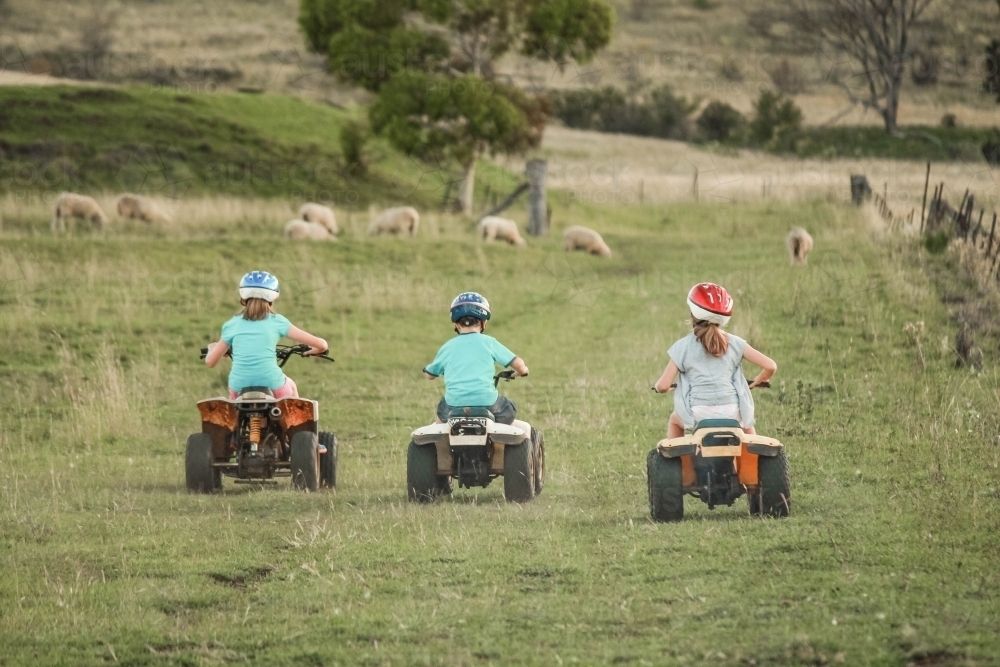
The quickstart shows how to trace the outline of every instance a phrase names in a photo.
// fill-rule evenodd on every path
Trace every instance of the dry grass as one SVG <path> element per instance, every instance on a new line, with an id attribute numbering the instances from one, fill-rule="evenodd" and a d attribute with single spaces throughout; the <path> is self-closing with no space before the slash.
<path id="1" fill-rule="evenodd" d="M 593 203 L 664 203 L 695 200 L 693 175 L 698 171 L 698 200 L 706 202 L 799 201 L 819 198 L 840 201 L 849 200 L 849 175 L 867 174 L 873 188 L 881 193 L 887 187 L 890 207 L 899 214 L 907 214 L 914 206 L 919 214 L 924 185 L 926 165 L 919 162 L 871 159 L 839 159 L 825 160 L 789 158 L 751 151 L 716 152 L 681 142 L 577 130 L 554 126 L 547 129 L 541 151 L 549 160 L 549 187 L 564 189 L 569 197 Z M 931 182 L 945 181 L 945 196 L 958 201 L 966 188 L 975 193 L 980 207 L 997 208 L 1000 197 L 996 173 L 983 164 L 969 165 L 958 162 L 932 166 Z M 523 162 L 512 160 L 505 163 L 513 172 L 523 172 Z"/>

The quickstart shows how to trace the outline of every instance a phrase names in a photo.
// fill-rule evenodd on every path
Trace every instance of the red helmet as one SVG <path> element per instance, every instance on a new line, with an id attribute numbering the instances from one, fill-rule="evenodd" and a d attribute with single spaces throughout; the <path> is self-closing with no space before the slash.
<path id="1" fill-rule="evenodd" d="M 691 288 L 687 298 L 687 303 L 692 316 L 698 320 L 702 320 L 722 326 L 728 323 L 732 313 L 733 301 L 728 292 L 722 287 L 713 283 L 706 282 L 698 284 Z"/>

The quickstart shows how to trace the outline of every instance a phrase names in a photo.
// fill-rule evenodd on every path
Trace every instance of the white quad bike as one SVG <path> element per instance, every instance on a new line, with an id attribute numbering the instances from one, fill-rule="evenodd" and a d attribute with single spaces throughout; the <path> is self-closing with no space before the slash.
<path id="1" fill-rule="evenodd" d="M 486 407 L 464 407 L 453 409 L 447 422 L 428 425 L 413 431 L 407 454 L 407 479 L 408 499 L 413 502 L 432 502 L 437 496 L 451 493 L 453 477 L 462 488 L 485 487 L 496 477 L 503 476 L 504 494 L 507 501 L 521 503 L 529 501 L 542 492 L 545 475 L 545 457 L 543 435 L 527 422 L 515 419 L 512 426 L 496 422 Z M 509 382 L 515 375 L 514 370 L 505 370 L 493 377 L 496 386 L 501 378 Z"/>

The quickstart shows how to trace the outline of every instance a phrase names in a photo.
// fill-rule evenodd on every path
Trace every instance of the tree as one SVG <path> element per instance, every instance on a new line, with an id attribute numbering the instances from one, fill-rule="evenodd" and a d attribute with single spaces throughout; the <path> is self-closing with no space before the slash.
<path id="1" fill-rule="evenodd" d="M 520 152 L 539 144 L 548 110 L 546 104 L 511 85 L 497 81 L 494 62 L 510 51 L 565 67 L 570 61 L 587 62 L 610 40 L 615 15 L 605 0 L 301 0 L 300 24 L 312 49 L 326 55 L 328 67 L 339 77 L 379 94 L 369 111 L 373 130 L 384 134 L 399 149 L 418 156 L 446 155 L 458 161 L 464 173 L 458 201 L 462 212 L 471 213 L 476 161 L 483 154 Z"/>
<path id="2" fill-rule="evenodd" d="M 779 14 L 790 26 L 795 39 L 805 40 L 820 48 L 830 48 L 853 63 L 849 76 L 841 83 L 851 102 L 875 110 L 881 115 L 886 132 L 896 132 L 900 92 L 907 59 L 911 55 L 910 32 L 933 0 L 791 0 Z"/>

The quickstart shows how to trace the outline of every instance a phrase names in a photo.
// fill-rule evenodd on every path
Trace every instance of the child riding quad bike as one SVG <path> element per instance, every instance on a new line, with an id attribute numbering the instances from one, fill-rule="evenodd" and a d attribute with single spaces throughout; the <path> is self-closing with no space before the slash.
<path id="1" fill-rule="evenodd" d="M 458 481 L 459 487 L 487 487 L 495 477 L 503 476 L 505 499 L 512 502 L 527 502 L 542 492 L 545 478 L 545 453 L 543 435 L 524 421 L 516 420 L 510 425 L 497 422 L 487 407 L 457 407 L 450 410 L 447 421 L 419 428 L 413 432 L 407 455 L 407 483 L 409 501 L 431 502 L 439 495 L 452 493 L 452 478 Z M 506 369 L 494 376 L 494 383 L 513 380 L 516 371 Z"/>
<path id="2" fill-rule="evenodd" d="M 219 397 L 198 402 L 203 431 L 188 438 L 185 456 L 186 487 L 192 492 L 211 493 L 222 489 L 222 475 L 234 477 L 238 483 L 252 483 L 282 477 L 291 477 L 294 488 L 313 491 L 321 487 L 332 488 L 336 486 L 337 462 L 337 439 L 334 433 L 318 431 L 318 402 L 294 396 L 275 398 L 273 390 L 267 387 L 244 387 L 234 399 Z M 303 356 L 310 349 L 308 345 L 277 346 L 276 356 L 281 368 L 292 355 Z M 327 353 L 315 356 L 332 361 Z M 208 352 L 208 348 L 202 348 L 202 359 Z"/>
<path id="3" fill-rule="evenodd" d="M 789 514 L 790 496 L 787 460 L 782 444 L 775 439 L 745 432 L 739 421 L 732 419 L 705 419 L 696 423 L 692 434 L 680 437 L 662 439 L 647 457 L 647 469 L 650 512 L 654 520 L 663 522 L 680 521 L 684 516 L 683 497 L 687 493 L 698 498 L 712 509 L 723 504 L 730 506 L 742 495 L 747 494 L 750 514 L 785 518 Z M 769 383 L 761 383 L 759 387 L 770 387 Z"/>
<path id="4" fill-rule="evenodd" d="M 668 435 L 647 457 L 648 487 L 651 516 L 658 521 L 680 521 L 683 517 L 683 494 L 695 495 L 713 509 L 720 504 L 730 505 L 746 492 L 752 513 L 773 516 L 787 516 L 790 497 L 786 457 L 781 443 L 774 439 L 756 435 L 754 401 L 750 391 L 753 387 L 767 387 L 778 366 L 774 361 L 751 346 L 743 339 L 722 329 L 733 314 L 733 299 L 722 286 L 704 281 L 692 287 L 687 298 L 692 327 L 691 333 L 675 342 L 667 352 L 671 360 L 652 389 L 658 393 L 674 392 L 674 410 L 668 423 Z M 760 366 L 762 371 L 752 380 L 745 379 L 742 369 L 744 360 Z"/>
<path id="5" fill-rule="evenodd" d="M 523 360 L 485 332 L 491 313 L 489 302 L 477 292 L 464 292 L 454 299 L 449 310 L 456 336 L 447 341 L 423 372 L 428 380 L 444 377 L 445 392 L 436 409 L 437 423 L 413 431 L 407 459 L 408 498 L 412 501 L 429 502 L 438 495 L 451 493 L 451 478 L 457 479 L 460 487 L 487 486 L 495 477 L 504 476 L 504 494 L 508 501 L 526 502 L 541 492 L 545 476 L 544 445 L 542 435 L 527 423 L 516 419 L 517 406 L 496 390 L 499 380 L 511 381 L 516 375 L 528 376 L 528 368 Z M 494 375 L 497 364 L 509 369 Z"/>

